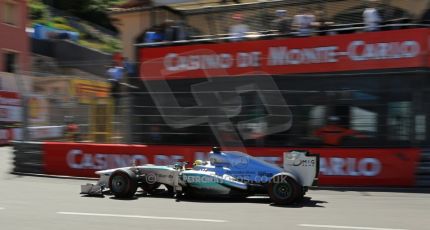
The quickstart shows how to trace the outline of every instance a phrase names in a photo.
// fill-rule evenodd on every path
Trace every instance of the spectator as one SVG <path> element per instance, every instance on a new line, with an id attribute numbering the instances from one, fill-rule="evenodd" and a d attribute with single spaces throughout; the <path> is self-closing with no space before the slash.
<path id="1" fill-rule="evenodd" d="M 430 24 L 430 3 L 429 3 L 426 10 L 425 11 L 420 20 L 420 23 L 425 24 Z"/>
<path id="2" fill-rule="evenodd" d="M 324 11 L 323 10 L 320 10 L 316 11 L 316 21 L 314 24 L 318 31 L 318 35 L 320 35 L 335 34 L 333 33 L 328 31 L 330 28 L 334 23 L 334 22 L 329 21 L 326 19 L 326 15 Z"/>
<path id="3" fill-rule="evenodd" d="M 65 116 L 64 118 L 66 125 L 64 129 L 64 135 L 67 141 L 75 142 L 80 141 L 80 133 L 78 124 L 75 123 L 74 118 L 73 116 Z"/>
<path id="4" fill-rule="evenodd" d="M 147 43 L 160 42 L 164 40 L 165 36 L 164 31 L 165 33 L 165 30 L 163 26 L 158 25 L 151 28 L 151 29 L 145 32 L 144 42 Z"/>
<path id="5" fill-rule="evenodd" d="M 111 96 L 113 97 L 114 101 L 115 109 L 119 104 L 119 98 L 121 93 L 120 91 L 121 87 L 120 82 L 122 80 L 124 73 L 124 68 L 120 66 L 119 65 L 119 64 L 114 62 L 108 69 L 107 72 L 108 80 L 111 85 Z"/>
<path id="6" fill-rule="evenodd" d="M 177 20 L 175 25 L 176 31 L 177 29 L 176 38 L 178 40 L 187 40 L 188 38 L 187 24 L 182 20 Z"/>
<path id="7" fill-rule="evenodd" d="M 232 18 L 236 21 L 236 24 L 235 24 L 230 27 L 229 34 L 230 38 L 232 41 L 236 41 L 243 40 L 244 36 L 249 32 L 249 27 L 245 24 L 243 22 L 243 16 L 239 13 L 235 13 Z"/>
<path id="8" fill-rule="evenodd" d="M 165 24 L 165 40 L 167 41 L 171 41 L 186 40 L 187 38 L 186 27 L 185 23 L 181 20 L 174 21 L 172 20 L 167 20 Z"/>
<path id="9" fill-rule="evenodd" d="M 313 30 L 312 27 L 314 25 L 315 21 L 315 16 L 310 12 L 310 8 L 306 7 L 307 8 L 304 8 L 300 14 L 294 16 L 293 23 L 293 25 L 298 33 L 298 36 L 308 36 L 312 35 Z"/>
<path id="10" fill-rule="evenodd" d="M 121 78 L 123 77 L 124 69 L 119 63 L 113 62 L 111 66 L 110 65 L 107 71 L 108 79 L 110 81 L 116 81 L 118 82 L 123 79 Z"/>
<path id="11" fill-rule="evenodd" d="M 127 74 L 127 76 L 134 76 L 136 72 L 136 68 L 135 63 L 134 63 L 131 61 L 126 57 L 125 57 L 123 62 L 124 64 L 124 69 Z"/>
<path id="12" fill-rule="evenodd" d="M 164 41 L 175 41 L 176 39 L 177 29 L 175 27 L 175 22 L 173 20 L 167 19 L 164 24 Z"/>
<path id="13" fill-rule="evenodd" d="M 381 22 L 382 21 L 378 11 L 376 8 L 376 6 L 377 0 L 369 0 L 369 3 L 368 8 L 365 9 L 363 13 L 363 21 L 365 25 L 365 31 L 378 31 L 379 29 L 379 25 Z"/>
<path id="14" fill-rule="evenodd" d="M 278 33 L 282 34 L 286 34 L 290 33 L 291 28 L 291 18 L 289 18 L 286 10 L 276 10 L 276 20 L 275 18 L 272 22 L 272 29 L 278 31 Z"/>

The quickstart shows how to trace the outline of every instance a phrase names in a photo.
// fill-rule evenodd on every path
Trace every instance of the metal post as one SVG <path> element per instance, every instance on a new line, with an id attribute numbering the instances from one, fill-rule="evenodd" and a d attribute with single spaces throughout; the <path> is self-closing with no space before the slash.
<path id="1" fill-rule="evenodd" d="M 131 75 L 128 70 L 126 70 L 125 79 L 126 84 L 124 88 L 124 92 L 125 100 L 124 99 L 125 106 L 124 104 L 125 112 L 126 123 L 125 126 L 125 142 L 128 144 L 132 144 L 133 140 L 132 139 L 132 134 L 133 126 L 132 128 L 133 122 L 133 108 L 132 87 L 133 87 L 131 84 L 130 77 L 134 77 L 129 75 Z M 136 63 L 134 62 L 132 66 L 133 70 L 132 72 L 134 73 L 136 67 Z"/>
<path id="2" fill-rule="evenodd" d="M 17 85 L 18 91 L 20 92 L 21 96 L 21 101 L 20 99 L 22 110 L 22 130 L 23 132 L 22 141 L 26 141 L 30 140 L 29 132 L 28 127 L 29 127 L 28 112 L 28 99 L 25 87 L 25 83 L 23 79 L 22 80 L 22 76 L 19 72 L 19 66 L 17 63 L 15 66 L 15 77 Z"/>
<path id="3" fill-rule="evenodd" d="M 126 102 L 128 106 L 126 108 L 126 115 L 127 119 L 125 136 L 127 145 L 128 144 L 132 144 L 132 124 L 133 126 L 132 118 L 133 120 L 132 111 L 132 101 L 131 91 L 129 87 L 125 87 L 127 88 L 125 95 L 126 93 Z"/>

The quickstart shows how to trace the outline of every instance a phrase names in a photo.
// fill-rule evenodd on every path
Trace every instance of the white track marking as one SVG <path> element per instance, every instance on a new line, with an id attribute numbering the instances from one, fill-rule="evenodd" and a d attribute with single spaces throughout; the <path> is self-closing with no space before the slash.
<path id="1" fill-rule="evenodd" d="M 0 207 L 0 210 L 4 210 L 6 208 Z"/>
<path id="2" fill-rule="evenodd" d="M 328 225 L 323 225 L 305 224 L 300 224 L 297 226 L 306 227 L 321 228 L 338 229 L 348 229 L 365 230 L 406 230 L 408 229 L 403 229 L 385 228 L 365 227 L 351 226 L 346 226 Z"/>
<path id="3" fill-rule="evenodd" d="M 108 214 L 94 213 L 88 213 L 68 212 L 57 212 L 57 214 L 68 215 L 89 216 L 109 217 L 130 218 L 150 219 L 167 220 L 191 221 L 202 222 L 216 222 L 220 223 L 225 222 L 229 222 L 226 220 L 206 219 L 189 218 L 173 217 L 152 216 L 129 215 Z"/>

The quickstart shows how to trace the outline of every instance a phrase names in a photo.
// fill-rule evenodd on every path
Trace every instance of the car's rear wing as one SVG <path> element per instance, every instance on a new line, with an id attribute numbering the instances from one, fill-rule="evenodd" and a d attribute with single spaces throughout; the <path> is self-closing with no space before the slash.
<path id="1" fill-rule="evenodd" d="M 299 150 L 292 150 L 294 151 L 284 152 L 283 159 L 283 166 L 285 171 L 291 173 L 302 186 L 313 186 L 317 185 L 318 179 L 319 170 L 320 162 L 320 158 L 318 154 L 312 154 L 307 151 Z"/>

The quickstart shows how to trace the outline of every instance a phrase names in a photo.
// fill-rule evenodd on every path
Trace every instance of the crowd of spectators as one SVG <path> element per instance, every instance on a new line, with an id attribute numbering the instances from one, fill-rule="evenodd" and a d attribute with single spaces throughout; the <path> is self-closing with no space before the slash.
<path id="1" fill-rule="evenodd" d="M 144 41 L 146 43 L 169 41 L 187 40 L 189 36 L 187 30 L 187 26 L 183 20 L 173 20 L 167 19 L 162 24 L 155 26 L 151 28 L 147 31 L 145 32 Z"/>
<path id="2" fill-rule="evenodd" d="M 274 18 L 270 23 L 269 31 L 251 31 L 250 26 L 247 24 L 244 15 L 240 13 L 232 13 L 231 17 L 233 21 L 229 27 L 227 38 L 232 41 L 240 41 L 259 33 L 263 35 L 298 36 L 302 37 L 316 35 L 329 35 L 343 32 L 354 27 L 354 31 L 359 30 L 367 32 L 377 31 L 381 29 L 382 23 L 397 23 L 396 19 L 392 22 L 384 21 L 380 9 L 379 0 L 367 0 L 367 4 L 362 13 L 362 23 L 350 24 L 348 29 L 348 24 L 338 24 L 328 19 L 327 14 L 324 10 L 320 9 L 314 10 L 307 6 L 303 7 L 299 13 L 290 16 L 286 9 L 279 9 L 275 11 L 272 17 Z M 181 20 L 175 21 L 167 20 L 162 24 L 154 27 L 150 30 L 146 32 L 144 42 L 148 43 L 153 42 L 174 41 L 191 39 L 187 31 L 187 25 Z M 430 9 L 423 14 L 419 22 L 422 23 L 430 23 Z M 224 4 L 229 1 L 224 0 L 219 2 Z M 240 3 L 240 1 L 232 1 L 235 3 Z"/>

